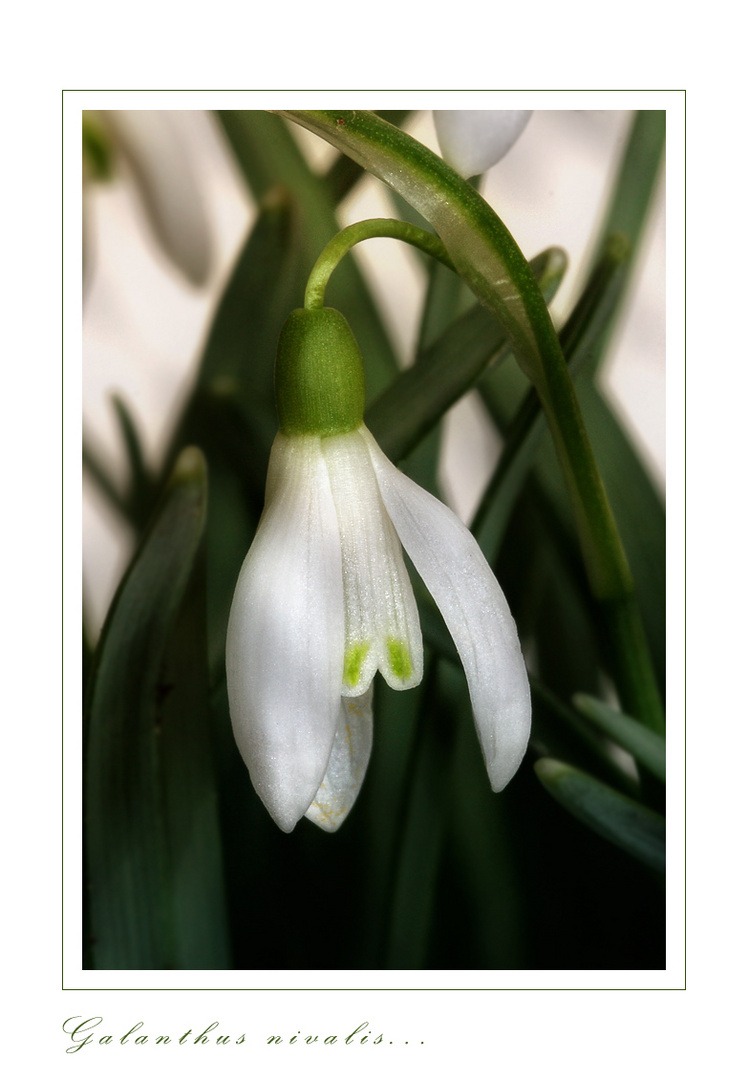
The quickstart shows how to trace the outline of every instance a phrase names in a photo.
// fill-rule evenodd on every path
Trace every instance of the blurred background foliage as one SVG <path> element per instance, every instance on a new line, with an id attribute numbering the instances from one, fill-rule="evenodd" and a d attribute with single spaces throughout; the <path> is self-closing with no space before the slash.
<path id="1" fill-rule="evenodd" d="M 326 301 L 346 314 L 366 359 L 369 425 L 388 454 L 420 483 L 438 493 L 442 416 L 468 389 L 476 387 L 505 448 L 471 524 L 510 601 L 531 673 L 534 714 L 531 748 L 518 774 L 501 796 L 491 794 L 475 736 L 467 691 L 452 643 L 431 600 L 416 584 L 426 648 L 425 678 L 418 690 L 398 694 L 376 681 L 374 754 L 359 800 L 339 833 L 326 835 L 304 819 L 290 836 L 280 833 L 254 793 L 230 732 L 223 662 L 225 630 L 234 584 L 262 510 L 267 455 L 275 432 L 273 365 L 277 334 L 290 309 L 301 305 L 307 275 L 325 243 L 339 230 L 339 203 L 361 183 L 362 170 L 342 154 L 321 170 L 311 166 L 288 122 L 266 112 L 229 112 L 215 119 L 258 211 L 215 308 L 198 367 L 160 461 L 155 466 L 144 449 L 137 414 L 118 396 L 114 406 L 128 471 L 124 485 L 91 439 L 84 439 L 85 474 L 137 541 L 100 633 L 84 617 L 84 967 L 104 969 L 649 969 L 665 967 L 664 738 L 620 710 L 602 610 L 587 584 L 566 491 L 537 399 L 512 356 L 500 327 L 456 276 L 439 265 L 428 266 L 412 365 L 402 372 L 381 307 L 353 258 L 346 258 L 331 280 Z M 600 384 L 600 370 L 617 325 L 661 168 L 666 115 L 651 111 L 632 114 L 585 266 L 575 268 L 581 285 L 558 332 L 631 567 L 647 644 L 660 689 L 665 695 L 665 513 L 662 495 Z M 562 251 L 525 252 L 549 303 L 569 269 Z M 95 124 L 84 137 L 92 162 L 87 182 L 102 182 L 112 167 L 107 138 Z M 419 220 L 411 208 L 390 193 L 391 215 Z M 383 113 L 400 126 L 407 113 Z"/>

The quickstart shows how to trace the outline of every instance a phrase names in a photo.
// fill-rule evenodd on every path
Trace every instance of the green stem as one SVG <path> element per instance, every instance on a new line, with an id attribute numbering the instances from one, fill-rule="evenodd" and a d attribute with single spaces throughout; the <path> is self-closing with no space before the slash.
<path id="1" fill-rule="evenodd" d="M 547 416 L 542 409 L 539 395 L 531 387 L 511 424 L 503 425 L 496 415 L 490 393 L 484 397 L 490 412 L 503 431 L 504 447 L 495 473 L 490 481 L 472 524 L 472 530 L 478 537 L 482 533 L 487 515 L 492 519 L 491 534 L 499 544 L 516 497 L 533 463 L 535 451 L 547 427 Z M 605 331 L 620 292 L 629 255 L 629 245 L 624 237 L 616 235 L 609 238 L 582 294 L 559 336 L 569 371 L 573 377 L 577 375 L 584 361 Z M 497 519 L 497 503 L 502 503 L 502 509 Z"/>
<path id="2" fill-rule="evenodd" d="M 324 294 L 329 280 L 337 265 L 354 245 L 365 240 L 375 238 L 388 238 L 399 239 L 416 247 L 440 261 L 450 269 L 455 269 L 444 246 L 437 236 L 411 224 L 395 219 L 375 218 L 355 223 L 343 229 L 326 245 L 311 271 L 306 288 L 304 305 L 307 310 L 324 306 Z"/>

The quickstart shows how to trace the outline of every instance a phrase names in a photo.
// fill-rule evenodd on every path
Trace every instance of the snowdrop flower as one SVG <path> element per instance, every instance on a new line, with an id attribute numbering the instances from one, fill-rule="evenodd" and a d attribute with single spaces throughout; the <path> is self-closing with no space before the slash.
<path id="1" fill-rule="evenodd" d="M 526 749 L 530 727 L 529 686 L 515 625 L 500 587 L 469 531 L 447 507 L 399 471 L 386 457 L 363 422 L 364 384 L 361 357 L 345 318 L 333 308 L 293 311 L 281 333 L 276 368 L 276 390 L 280 429 L 271 450 L 264 513 L 236 585 L 227 634 L 227 682 L 233 731 L 256 790 L 279 827 L 288 833 L 304 815 L 328 831 L 336 830 L 351 808 L 361 786 L 372 746 L 372 681 L 377 669 L 395 690 L 416 686 L 422 678 L 423 654 L 419 617 L 401 543 L 435 600 L 455 641 L 467 678 L 476 726 L 492 787 L 499 792 L 515 773 Z"/>
<path id="2" fill-rule="evenodd" d="M 93 169 L 93 178 L 104 178 L 118 160 L 124 162 L 134 181 L 150 226 L 163 251 L 172 263 L 192 284 L 201 285 L 207 279 L 211 261 L 210 230 L 202 192 L 189 151 L 169 111 L 155 110 L 118 110 L 84 114 L 84 135 L 88 126 L 88 145 L 99 145 L 110 159 L 104 171 Z"/>
<path id="3" fill-rule="evenodd" d="M 495 110 L 438 110 L 433 113 L 437 136 L 442 155 L 446 162 L 465 178 L 480 175 L 504 157 L 523 131 L 531 115 L 531 111 Z"/>

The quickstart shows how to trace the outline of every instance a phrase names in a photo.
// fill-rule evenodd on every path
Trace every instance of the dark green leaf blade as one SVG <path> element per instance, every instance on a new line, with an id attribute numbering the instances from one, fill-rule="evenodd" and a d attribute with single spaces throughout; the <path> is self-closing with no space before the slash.
<path id="1" fill-rule="evenodd" d="M 483 399 L 505 442 L 501 458 L 487 489 L 474 521 L 474 530 L 482 547 L 494 557 L 516 499 L 531 468 L 548 425 L 537 394 L 532 388 L 528 390 L 510 421 L 508 407 L 515 395 L 506 393 L 507 377 L 495 364 L 481 380 L 480 388 Z M 605 329 L 620 292 L 624 268 L 628 260 L 629 246 L 619 237 L 614 237 L 605 248 L 578 302 L 560 334 L 560 340 L 572 375 L 577 375 Z M 539 279 L 545 294 L 544 281 Z"/>
<path id="2" fill-rule="evenodd" d="M 177 426 L 165 461 L 168 472 L 184 445 L 201 445 L 211 464 L 214 451 L 233 459 L 234 467 L 262 497 L 267 456 L 277 428 L 273 386 L 275 353 L 280 327 L 294 304 L 297 289 L 301 287 L 302 273 L 298 252 L 298 224 L 290 200 L 278 189 L 261 201 L 256 219 L 240 249 L 217 306 L 203 348 L 194 389 Z"/>
<path id="3" fill-rule="evenodd" d="M 475 304 L 449 326 L 424 352 L 413 366 L 400 374 L 367 411 L 367 423 L 387 455 L 398 460 L 410 451 L 444 414 L 483 374 L 488 364 L 507 345 L 507 336 L 492 315 L 481 305 Z M 566 266 L 566 257 L 560 249 L 552 248 L 533 259 L 531 265 L 547 298 L 551 298 L 559 285 Z"/>
<path id="4" fill-rule="evenodd" d="M 324 246 L 340 229 L 335 214 L 335 201 L 325 180 L 312 172 L 285 122 L 278 117 L 257 111 L 221 111 L 218 116 L 233 151 L 255 198 L 262 200 L 280 181 L 298 216 L 302 273 L 303 277 L 293 306 L 302 306 L 304 281 Z M 388 335 L 354 258 L 349 257 L 337 270 L 327 294 L 327 302 L 342 311 L 349 322 L 362 351 L 366 370 L 368 395 L 374 396 L 384 388 L 397 370 L 397 361 Z"/>
<path id="5" fill-rule="evenodd" d="M 206 479 L 204 459 L 198 450 L 188 448 L 179 459 L 159 509 L 118 590 L 97 648 L 86 706 L 88 737 L 84 783 L 87 869 L 92 961 L 95 967 L 107 969 L 146 969 L 175 967 L 178 952 L 174 932 L 171 853 L 163 795 L 158 728 L 163 700 L 170 688 L 164 684 L 162 666 L 168 639 L 188 584 L 204 528 L 206 507 Z"/>
<path id="6" fill-rule="evenodd" d="M 598 254 L 612 232 L 620 232 L 626 236 L 633 250 L 637 250 L 648 216 L 661 169 L 665 145 L 666 129 L 666 113 L 661 110 L 639 110 L 633 116 L 628 138 L 599 232 Z"/>
<path id="7" fill-rule="evenodd" d="M 631 754 L 637 762 L 645 766 L 655 777 L 664 782 L 666 778 L 666 748 L 665 739 L 660 735 L 651 731 L 634 719 L 601 701 L 584 694 L 577 694 L 573 699 L 573 703 L 579 712 L 616 743 Z"/>
<path id="8" fill-rule="evenodd" d="M 222 969 L 230 965 L 223 877 L 222 845 L 219 827 L 218 793 L 212 739 L 207 653 L 205 549 L 202 544 L 172 631 L 168 640 L 161 672 L 164 695 L 159 708 L 159 750 L 165 817 L 174 948 L 174 967 L 191 970 Z"/>
<path id="9" fill-rule="evenodd" d="M 661 873 L 665 873 L 665 821 L 662 816 L 609 787 L 598 780 L 562 762 L 548 758 L 543 758 L 535 763 L 536 774 L 545 788 L 559 803 L 582 823 L 650 868 Z"/>
<path id="10" fill-rule="evenodd" d="M 583 379 L 578 385 L 580 403 L 616 518 L 633 577 L 637 601 L 661 693 L 665 696 L 666 670 L 666 517 L 664 501 L 631 438 L 605 394 L 591 380 Z"/>

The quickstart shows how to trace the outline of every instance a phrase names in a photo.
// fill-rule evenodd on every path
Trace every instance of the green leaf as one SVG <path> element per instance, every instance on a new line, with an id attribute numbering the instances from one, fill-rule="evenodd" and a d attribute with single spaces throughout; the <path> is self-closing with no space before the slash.
<path id="1" fill-rule="evenodd" d="M 281 184 L 297 215 L 301 279 L 293 306 L 302 306 L 305 279 L 324 247 L 340 228 L 335 215 L 335 201 L 325 180 L 312 172 L 286 124 L 276 116 L 256 111 L 222 111 L 218 116 L 255 199 L 264 199 L 276 185 Z M 342 311 L 349 322 L 360 346 L 365 364 L 368 393 L 373 398 L 388 384 L 397 369 L 397 361 L 387 333 L 354 258 L 345 260 L 332 280 L 328 294 L 328 303 Z"/>
<path id="2" fill-rule="evenodd" d="M 418 969 L 424 967 L 434 915 L 437 877 L 445 841 L 445 829 L 449 807 L 445 794 L 448 785 L 453 739 L 453 726 L 450 721 L 449 688 L 449 670 L 439 680 L 436 663 L 428 674 L 418 727 L 408 769 L 408 784 L 404 792 L 397 847 L 397 853 L 390 910 L 385 967 L 393 969 Z"/>
<path id="3" fill-rule="evenodd" d="M 665 513 L 653 484 L 611 408 L 589 377 L 591 364 L 608 332 L 625 284 L 628 244 L 614 235 L 603 250 L 603 254 L 560 336 L 577 388 L 580 405 L 632 571 L 638 605 L 642 611 L 645 640 L 630 599 L 600 606 L 611 623 L 609 635 L 618 644 L 614 652 L 623 684 L 639 687 L 636 694 L 627 689 L 629 709 L 661 719 L 658 689 L 663 693 L 665 664 Z M 473 525 L 489 560 L 493 560 L 516 501 L 533 465 L 535 501 L 547 524 L 529 534 L 530 543 L 544 546 L 544 534 L 555 537 L 558 550 L 573 547 L 574 523 L 564 482 L 535 392 L 528 392 L 522 400 L 522 381 L 513 365 L 494 366 L 481 381 L 482 396 L 505 439 L 504 451 Z M 643 657 L 649 653 L 654 658 L 655 683 L 643 667 Z M 620 654 L 626 655 L 637 680 L 625 674 Z M 570 629 L 559 636 L 565 641 L 577 641 L 579 636 Z M 592 613 L 596 633 L 600 633 L 599 619 Z M 564 616 L 570 611 L 566 601 L 560 614 Z M 539 612 L 538 626 L 546 622 Z M 569 692 L 583 688 L 567 685 Z"/>
<path id="4" fill-rule="evenodd" d="M 591 773 L 625 794 L 635 797 L 639 796 L 639 784 L 629 770 L 624 768 L 619 756 L 612 754 L 611 746 L 600 730 L 587 723 L 575 710 L 567 705 L 535 676 L 531 674 L 529 678 L 532 693 L 533 721 L 531 744 L 537 757 L 558 758 L 582 771 Z"/>
<path id="5" fill-rule="evenodd" d="M 85 436 L 83 440 L 83 467 L 113 508 L 137 531 L 141 530 L 150 515 L 155 495 L 155 482 L 147 465 L 136 423 L 123 399 L 115 394 L 112 400 L 126 459 L 126 477 L 123 491 Z"/>
<path id="6" fill-rule="evenodd" d="M 655 871 L 665 873 L 665 821 L 662 816 L 590 776 L 554 759 L 543 758 L 535 763 L 536 774 L 545 788 L 561 805 L 586 826 Z"/>
<path id="7" fill-rule="evenodd" d="M 205 463 L 199 451 L 189 448 L 180 456 L 158 511 L 116 594 L 97 649 L 86 704 L 88 738 L 84 777 L 88 920 L 93 967 L 104 969 L 146 969 L 176 967 L 223 967 L 227 964 L 218 860 L 220 851 L 207 724 L 207 680 L 204 653 L 200 655 L 199 614 L 193 607 L 184 623 L 184 600 L 191 593 L 194 569 L 204 528 L 207 497 Z"/>
<path id="8" fill-rule="evenodd" d="M 207 657 L 205 552 L 201 547 L 165 651 L 160 675 L 163 691 L 158 710 L 158 752 L 160 760 L 171 901 L 170 913 L 173 925 L 174 955 L 173 966 L 180 969 L 201 970 L 230 966 L 223 880 L 222 842 L 220 832 L 215 752 L 212 738 Z"/>
<path id="9" fill-rule="evenodd" d="M 480 387 L 483 399 L 504 437 L 503 453 L 493 476 L 489 483 L 474 521 L 474 531 L 490 559 L 494 558 L 516 499 L 532 466 L 543 437 L 549 430 L 537 393 L 531 388 L 526 394 L 512 420 L 508 422 L 508 404 L 504 391 L 505 384 L 496 365 L 482 379 Z M 628 244 L 615 236 L 605 249 L 582 294 L 559 337 L 572 375 L 578 373 L 606 327 L 620 291 L 624 268 L 628 257 Z"/>
<path id="10" fill-rule="evenodd" d="M 457 315 L 462 296 L 467 292 L 472 301 L 472 297 L 459 277 L 442 262 L 428 258 L 427 268 L 428 282 L 421 313 L 417 346 L 414 365 L 421 364 L 428 346 L 443 333 Z M 442 442 L 441 424 L 437 420 L 430 429 L 424 428 L 424 437 L 407 449 L 408 443 L 396 451 L 396 460 L 400 459 L 400 466 L 414 481 L 437 497 L 441 497 L 438 473 Z M 384 427 L 388 432 L 386 439 L 392 434 L 391 421 L 385 419 Z M 375 418 L 375 426 L 384 424 Z"/>
<path id="11" fill-rule="evenodd" d="M 479 390 L 504 440 L 502 455 L 471 526 L 486 556 L 504 582 L 522 634 L 532 635 L 541 681 L 566 701 L 575 690 L 600 691 L 601 653 L 600 615 L 588 591 L 574 540 L 574 526 L 561 474 L 549 443 L 548 423 L 535 389 L 529 388 L 514 364 L 493 365 L 481 381 Z M 560 335 L 571 372 L 578 376 L 605 329 L 621 288 L 629 247 L 619 238 L 612 238 Z M 512 596 L 514 581 L 523 582 L 517 596 Z M 551 476 L 553 482 L 551 498 L 547 487 Z"/>
<path id="12" fill-rule="evenodd" d="M 142 528 L 147 521 L 152 510 L 155 496 L 155 481 L 146 463 L 140 436 L 134 419 L 129 408 L 119 395 L 114 395 L 112 399 L 120 429 L 122 440 L 125 448 L 128 467 L 128 477 L 127 500 L 129 508 L 128 516 L 138 529 Z"/>
<path id="13" fill-rule="evenodd" d="M 643 765 L 657 778 L 664 782 L 666 778 L 666 754 L 665 739 L 660 735 L 651 731 L 634 719 L 614 708 L 588 695 L 578 694 L 573 697 L 573 703 L 580 713 L 593 723 L 596 727 L 633 756 L 636 761 Z"/>
<path id="14" fill-rule="evenodd" d="M 96 486 L 114 509 L 118 511 L 126 521 L 130 521 L 130 507 L 126 496 L 122 493 L 109 468 L 84 434 L 82 442 L 82 461 L 84 472 L 92 479 Z"/>
<path id="15" fill-rule="evenodd" d="M 589 379 L 583 378 L 578 384 L 579 398 L 593 446 L 617 521 L 635 585 L 635 593 L 661 693 L 665 695 L 666 643 L 666 516 L 664 502 L 630 437 L 605 395 Z"/>
<path id="16" fill-rule="evenodd" d="M 610 235 L 617 232 L 626 236 L 632 249 L 636 250 L 646 223 L 653 195 L 660 172 L 664 153 L 666 132 L 666 112 L 659 110 L 642 110 L 634 114 L 627 142 L 600 229 L 600 239 L 597 250 L 598 254 Z"/>
<path id="17" fill-rule="evenodd" d="M 547 309 L 527 262 L 503 223 L 471 184 L 460 177 L 440 158 L 410 136 L 368 111 L 290 111 L 281 113 L 324 138 L 402 195 L 433 227 L 442 240 L 458 270 L 476 294 L 495 314 L 511 340 L 519 360 L 536 369 L 545 348 L 557 354 L 558 344 Z"/>
<path id="18" fill-rule="evenodd" d="M 523 967 L 522 961 L 527 944 L 522 889 L 513 852 L 511 824 L 506 812 L 506 800 L 492 792 L 481 753 L 466 688 L 463 683 L 460 714 L 455 717 L 457 732 L 451 764 L 450 782 L 443 796 L 450 801 L 447 827 L 450 855 L 452 859 L 451 873 L 456 889 L 465 896 L 470 916 L 470 925 L 462 928 L 459 937 L 472 943 L 477 962 L 486 968 L 507 969 Z M 445 924 L 454 923 L 454 913 L 451 906 L 446 913 Z"/>
<path id="19" fill-rule="evenodd" d="M 451 406 L 482 376 L 488 365 L 507 346 L 507 336 L 492 315 L 480 305 L 475 305 L 454 321 L 418 358 L 415 364 L 401 373 L 367 411 L 367 423 L 387 455 L 396 460 L 408 454 Z M 536 257 L 531 264 L 545 294 L 550 299 L 556 291 L 566 267 L 566 258 L 560 249 L 552 248 Z"/>
<path id="20" fill-rule="evenodd" d="M 233 461 L 234 467 L 262 494 L 269 447 L 278 428 L 274 397 L 274 361 L 280 329 L 296 301 L 296 291 L 302 287 L 303 269 L 299 251 L 298 219 L 288 198 L 277 189 L 262 200 L 255 222 L 237 258 L 214 315 L 204 347 L 193 394 L 186 409 L 167 458 L 170 463 L 185 444 L 198 443 L 212 458 L 214 450 Z"/>

